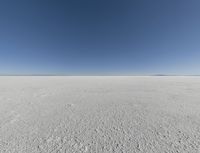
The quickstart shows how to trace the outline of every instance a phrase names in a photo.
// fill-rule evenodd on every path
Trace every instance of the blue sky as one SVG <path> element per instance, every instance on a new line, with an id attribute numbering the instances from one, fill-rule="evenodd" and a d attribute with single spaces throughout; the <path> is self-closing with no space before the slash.
<path id="1" fill-rule="evenodd" d="M 82 75 L 111 75 L 109 74 L 124 75 L 173 74 L 185 75 L 188 74 L 200 74 L 200 0 L 106 0 L 24 0 L 7 0 L 5 1 L 0 1 L 0 74 L 51 74 Z"/>

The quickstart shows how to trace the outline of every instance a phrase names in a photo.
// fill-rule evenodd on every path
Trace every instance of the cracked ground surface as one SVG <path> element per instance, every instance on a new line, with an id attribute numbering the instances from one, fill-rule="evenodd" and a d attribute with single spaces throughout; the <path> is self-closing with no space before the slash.
<path id="1" fill-rule="evenodd" d="M 37 76 L 16 77 L 0 77 L 0 153 L 162 153 L 196 153 L 200 152 L 200 77 L 160 77 L 156 76 L 148 77 L 81 77 Z"/>

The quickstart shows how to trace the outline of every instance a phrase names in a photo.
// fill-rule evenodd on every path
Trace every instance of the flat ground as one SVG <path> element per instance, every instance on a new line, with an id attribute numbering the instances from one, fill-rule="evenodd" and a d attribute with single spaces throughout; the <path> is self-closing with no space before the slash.
<path id="1" fill-rule="evenodd" d="M 167 77 L 163 76 L 147 77 L 55 77 L 35 77 L 28 76 L 24 77 L 0 77 L 0 152 L 3 153 L 196 153 L 200 152 L 200 77 Z"/>

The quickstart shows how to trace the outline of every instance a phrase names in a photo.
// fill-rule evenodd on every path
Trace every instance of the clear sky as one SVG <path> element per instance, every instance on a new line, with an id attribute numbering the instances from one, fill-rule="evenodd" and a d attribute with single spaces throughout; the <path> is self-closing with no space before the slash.
<path id="1" fill-rule="evenodd" d="M 0 3 L 0 74 L 55 74 L 84 75 L 107 75 L 111 74 L 122 75 L 132 74 L 136 75 L 151 74 L 200 74 L 200 0 L 2 0 Z"/>

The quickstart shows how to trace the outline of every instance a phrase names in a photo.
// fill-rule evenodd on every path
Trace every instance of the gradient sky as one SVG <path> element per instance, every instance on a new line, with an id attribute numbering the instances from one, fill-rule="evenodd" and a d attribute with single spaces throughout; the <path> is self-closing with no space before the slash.
<path id="1" fill-rule="evenodd" d="M 63 74 L 76 75 L 99 74 L 103 75 L 116 74 L 120 75 L 133 74 L 141 75 L 146 74 L 200 74 L 200 0 L 2 0 L 0 3 L 0 74 Z"/>

